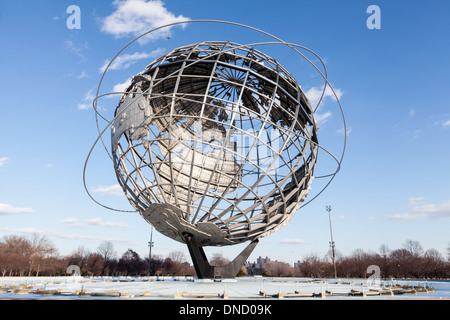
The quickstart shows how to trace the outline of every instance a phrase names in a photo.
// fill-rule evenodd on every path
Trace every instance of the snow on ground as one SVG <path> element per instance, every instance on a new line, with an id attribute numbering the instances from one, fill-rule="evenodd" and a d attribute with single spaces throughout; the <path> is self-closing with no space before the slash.
<path id="1" fill-rule="evenodd" d="M 235 280 L 218 282 L 212 281 L 199 281 L 191 277 L 90 277 L 66 276 L 64 277 L 0 277 L 0 299 L 124 299 L 172 299 L 176 298 L 187 299 L 217 299 L 221 298 L 242 299 L 276 299 L 280 298 L 291 299 L 440 299 L 450 299 L 450 281 L 350 279 L 277 278 L 243 277 Z"/>

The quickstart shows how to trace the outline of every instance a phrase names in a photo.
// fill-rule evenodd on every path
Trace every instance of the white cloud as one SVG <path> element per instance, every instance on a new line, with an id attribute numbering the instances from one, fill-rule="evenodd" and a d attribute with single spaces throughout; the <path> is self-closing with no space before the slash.
<path id="1" fill-rule="evenodd" d="M 79 103 L 77 106 L 78 109 L 81 110 L 86 110 L 92 107 L 90 106 L 92 105 L 85 103 Z"/>
<path id="2" fill-rule="evenodd" d="M 17 214 L 28 213 L 32 213 L 36 212 L 31 208 L 25 207 L 15 207 L 9 204 L 1 203 L 0 204 L 0 215 L 8 215 Z"/>
<path id="3" fill-rule="evenodd" d="M 124 92 L 126 89 L 131 83 L 132 78 L 128 78 L 125 82 L 116 84 L 113 88 L 113 92 Z"/>
<path id="4" fill-rule="evenodd" d="M 31 234 L 35 233 L 39 233 L 37 229 L 33 227 L 21 228 L 14 228 L 2 227 L 1 226 L 0 231 L 7 232 L 22 233 Z"/>
<path id="5" fill-rule="evenodd" d="M 95 96 L 93 93 L 93 89 L 92 89 L 88 91 L 84 96 L 81 103 L 78 103 L 77 108 L 80 110 L 86 110 L 91 108 L 92 107 L 92 103 L 95 98 Z"/>
<path id="6" fill-rule="evenodd" d="M 106 221 L 102 221 L 102 219 L 100 218 L 92 218 L 94 219 L 89 219 L 85 220 L 86 225 L 93 226 L 98 226 L 115 227 L 119 227 L 123 228 L 125 227 L 129 227 L 129 225 L 117 222 Z"/>
<path id="7" fill-rule="evenodd" d="M 176 16 L 164 7 L 164 3 L 160 1 L 132 0 L 116 0 L 112 3 L 116 9 L 112 14 L 101 20 L 101 31 L 113 35 L 117 38 L 133 35 L 135 37 L 153 29 L 167 24 L 190 20 L 182 15 Z M 142 44 L 152 40 L 168 36 L 170 32 L 171 27 L 167 27 L 154 32 L 147 36 L 140 39 L 139 42 Z M 186 26 L 183 23 L 182 27 Z"/>
<path id="8" fill-rule="evenodd" d="M 450 199 L 439 204 L 427 204 L 414 207 L 411 211 L 415 213 L 423 213 L 427 214 L 431 217 L 433 218 L 442 217 L 450 217 Z"/>
<path id="9" fill-rule="evenodd" d="M 0 158 L 0 167 L 7 163 L 10 159 L 9 157 L 4 157 Z"/>
<path id="10" fill-rule="evenodd" d="M 120 93 L 125 92 L 125 91 L 131 83 L 132 79 L 133 78 L 129 78 L 122 83 L 117 83 L 117 84 L 113 86 L 111 93 Z M 116 94 L 110 94 L 112 95 L 107 95 L 103 98 L 116 98 L 117 100 L 118 95 Z"/>
<path id="11" fill-rule="evenodd" d="M 76 218 L 66 218 L 66 219 L 59 221 L 59 223 L 64 224 L 72 225 L 76 224 L 77 220 Z"/>
<path id="12" fill-rule="evenodd" d="M 319 87 L 312 87 L 304 92 L 306 96 L 310 102 L 312 109 L 315 110 L 318 103 L 323 92 L 323 86 Z M 331 111 L 327 111 L 320 113 L 315 113 L 315 118 L 319 126 L 323 125 L 329 120 L 332 115 Z M 330 99 L 336 102 L 336 98 L 333 92 L 329 86 L 327 86 L 323 97 L 321 101 L 320 107 L 316 110 L 319 111 L 326 101 Z M 333 88 L 339 100 L 344 93 L 341 89 Z M 341 133 L 343 134 L 343 128 Z M 346 132 L 349 133 L 349 131 Z"/>
<path id="13" fill-rule="evenodd" d="M 418 201 L 424 198 L 410 198 L 410 203 L 414 205 L 408 213 L 402 213 L 387 215 L 386 218 L 396 220 L 415 220 L 434 219 L 441 218 L 450 217 L 450 200 L 446 200 L 439 204 L 432 204 L 434 203 L 420 205 L 416 205 Z"/>
<path id="14" fill-rule="evenodd" d="M 445 122 L 444 121 L 443 126 L 450 126 L 450 120 L 449 120 Z"/>
<path id="15" fill-rule="evenodd" d="M 413 109 L 409 110 L 409 114 L 408 112 L 409 116 L 411 116 L 411 117 L 415 115 L 417 111 Z"/>
<path id="16" fill-rule="evenodd" d="M 74 227 L 80 227 L 95 226 L 116 227 L 123 228 L 127 228 L 130 226 L 129 225 L 117 222 L 105 221 L 104 221 L 100 218 L 85 219 L 83 222 L 78 222 L 77 218 L 70 217 L 72 218 L 67 218 L 58 222 L 62 224 L 68 225 Z"/>
<path id="17" fill-rule="evenodd" d="M 418 139 L 423 132 L 423 130 L 416 130 L 414 131 L 413 140 L 414 140 Z"/>
<path id="18" fill-rule="evenodd" d="M 147 59 L 153 57 L 157 57 L 162 54 L 163 50 L 164 49 L 158 48 L 150 52 L 136 52 L 132 54 L 127 54 L 119 55 L 112 63 L 109 67 L 109 70 L 125 70 L 138 61 L 142 59 Z M 106 60 L 103 66 L 98 70 L 102 73 L 104 72 L 111 60 Z"/>
<path id="19" fill-rule="evenodd" d="M 427 215 L 425 214 L 420 214 L 405 213 L 397 214 L 385 215 L 387 216 L 385 217 L 391 220 L 422 220 L 427 218 Z"/>
<path id="20" fill-rule="evenodd" d="M 89 77 L 87 73 L 84 71 L 82 71 L 77 77 L 77 79 L 89 78 L 87 77 Z"/>
<path id="21" fill-rule="evenodd" d="M 408 200 L 411 205 L 415 205 L 419 202 L 424 200 L 426 198 L 420 197 L 411 197 L 409 198 L 408 199 Z"/>
<path id="22" fill-rule="evenodd" d="M 306 91 L 304 92 L 306 96 L 310 102 L 313 110 L 316 108 L 317 104 L 318 103 L 323 92 L 323 86 L 319 87 L 312 87 Z M 324 104 L 326 99 L 328 98 L 333 100 L 336 101 L 336 98 L 333 92 L 330 87 L 331 86 L 327 86 L 323 97 L 320 106 Z M 335 92 L 338 99 L 340 100 L 342 96 L 344 93 L 341 89 L 335 88 L 333 88 Z"/>
<path id="23" fill-rule="evenodd" d="M 93 93 L 93 89 L 92 89 L 88 91 L 83 98 L 84 101 L 90 101 L 94 100 L 95 97 Z"/>
<path id="24" fill-rule="evenodd" d="M 329 111 L 320 114 L 318 113 L 315 114 L 315 118 L 319 126 L 324 124 L 328 121 L 332 114 L 330 111 Z"/>
<path id="25" fill-rule="evenodd" d="M 280 243 L 287 244 L 306 244 L 307 242 L 305 240 L 296 238 L 297 239 L 284 239 L 280 241 Z"/>
<path id="26" fill-rule="evenodd" d="M 79 57 L 83 60 L 87 57 L 85 55 L 83 52 L 84 50 L 89 49 L 89 46 L 87 42 L 83 43 L 85 44 L 78 45 L 74 44 L 75 43 L 71 40 L 65 40 L 66 48 L 67 49 Z"/>
<path id="27" fill-rule="evenodd" d="M 113 184 L 115 185 L 100 187 L 96 187 L 98 188 L 93 189 L 93 192 L 98 193 L 103 195 L 114 196 L 123 196 L 124 194 L 122 188 L 119 184 Z"/>
<path id="28" fill-rule="evenodd" d="M 65 239 L 76 240 L 99 240 L 115 242 L 127 243 L 136 245 L 136 242 L 127 239 L 113 238 L 103 238 L 95 236 L 87 235 L 71 234 L 63 232 L 48 230 L 40 230 L 32 227 L 26 228 L 12 228 L 0 227 L 0 231 L 5 232 L 19 233 L 28 234 L 38 234 Z"/>
<path id="29" fill-rule="evenodd" d="M 352 132 L 352 128 L 350 127 L 345 128 L 347 129 L 346 132 L 347 136 Z M 344 128 L 340 128 L 342 129 L 337 130 L 337 133 L 343 135 L 344 135 Z"/>

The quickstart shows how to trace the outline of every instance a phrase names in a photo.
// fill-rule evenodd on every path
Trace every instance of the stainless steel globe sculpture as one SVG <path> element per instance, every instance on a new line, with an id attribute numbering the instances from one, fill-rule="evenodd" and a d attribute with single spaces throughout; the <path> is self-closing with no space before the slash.
<path id="1" fill-rule="evenodd" d="M 312 180 L 318 147 L 315 121 L 310 104 L 297 82 L 276 60 L 251 47 L 229 42 L 203 42 L 174 49 L 150 64 L 134 78 L 122 96 L 115 112 L 116 119 L 111 126 L 113 161 L 118 180 L 132 206 L 161 233 L 177 241 L 185 242 L 185 233 L 192 234 L 196 243 L 202 246 L 232 245 L 265 236 L 285 225 L 292 217 L 306 196 Z"/>
<path id="2" fill-rule="evenodd" d="M 313 109 L 297 81 L 277 60 L 256 49 L 256 45 L 244 45 L 227 41 L 204 41 L 174 49 L 152 62 L 133 78 L 130 85 L 122 93 L 113 118 L 99 135 L 85 163 L 84 180 L 87 162 L 96 143 L 101 139 L 106 149 L 102 136 L 107 128 L 111 127 L 111 153 L 107 151 L 113 161 L 117 179 L 131 205 L 148 222 L 164 235 L 187 245 L 199 278 L 231 278 L 235 276 L 258 242 L 259 238 L 266 236 L 287 224 L 306 198 L 312 182 L 319 148 L 331 155 L 338 164 L 336 172 L 320 177 L 331 177 L 325 189 L 339 170 L 345 148 L 346 138 L 340 160 L 318 144 L 317 125 L 314 114 L 320 103 Z M 208 22 L 231 24 L 264 33 L 278 41 L 258 44 L 280 44 L 290 47 L 308 61 L 325 79 L 322 98 L 328 85 L 334 91 L 327 79 L 325 66 L 319 57 L 309 49 L 293 44 L 289 44 L 265 32 L 237 23 L 209 20 L 195 20 L 175 23 L 154 29 L 147 34 L 168 26 L 185 23 Z M 247 241 L 251 243 L 227 266 L 215 267 L 210 265 L 203 250 L 203 246 L 222 246 L 239 244 Z M 296 48 L 300 47 L 314 54 L 323 64 L 325 75 Z M 98 92 L 93 106 L 97 114 L 106 120 L 97 110 L 97 99 L 101 97 Z M 102 205 L 91 196 L 84 181 L 86 190 L 93 200 Z M 127 47 L 141 35 L 121 50 L 113 60 Z M 345 129 L 345 119 L 341 110 Z"/>

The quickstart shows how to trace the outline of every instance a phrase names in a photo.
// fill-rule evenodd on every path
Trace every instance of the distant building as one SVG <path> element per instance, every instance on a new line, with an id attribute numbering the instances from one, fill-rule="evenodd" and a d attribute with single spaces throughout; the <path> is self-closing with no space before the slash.
<path id="1" fill-rule="evenodd" d="M 266 255 L 266 258 L 262 258 L 260 255 L 260 257 L 256 259 L 258 260 L 256 262 L 259 267 L 259 268 L 263 269 L 265 265 L 266 264 L 271 261 Z"/>
<path id="2" fill-rule="evenodd" d="M 263 271 L 264 267 L 267 263 L 271 262 L 271 259 L 266 256 L 267 257 L 263 258 L 261 256 L 256 259 L 256 262 L 251 262 L 247 261 L 245 264 L 245 266 L 247 270 L 247 274 L 250 275 L 261 275 Z"/>

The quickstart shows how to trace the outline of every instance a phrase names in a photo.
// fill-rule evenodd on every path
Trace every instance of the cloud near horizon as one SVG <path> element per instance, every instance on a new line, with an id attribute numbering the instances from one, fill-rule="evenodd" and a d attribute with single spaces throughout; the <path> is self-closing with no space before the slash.
<path id="1" fill-rule="evenodd" d="M 104 221 L 100 218 L 97 218 L 87 219 L 82 222 L 78 222 L 77 218 L 73 218 L 69 218 L 59 221 L 60 224 L 63 224 L 75 227 L 97 226 L 113 227 L 126 228 L 131 227 L 127 224 L 120 223 L 118 222 Z"/>
<path id="2" fill-rule="evenodd" d="M 118 184 L 113 184 L 115 185 L 107 186 L 103 186 L 93 189 L 93 192 L 101 194 L 101 195 L 114 196 L 120 197 L 124 195 L 124 193 L 122 187 Z"/>
<path id="3" fill-rule="evenodd" d="M 297 239 L 284 239 L 279 242 L 282 244 L 306 244 L 307 242 L 305 240 L 296 238 Z"/>
<path id="4" fill-rule="evenodd" d="M 409 212 L 405 213 L 398 213 L 394 214 L 386 215 L 386 218 L 392 220 L 416 220 L 433 219 L 446 218 L 450 217 L 450 200 L 443 201 L 439 204 L 435 204 L 431 203 L 418 205 L 418 201 L 425 199 L 420 197 L 415 198 L 409 198 L 410 204 L 414 205 Z"/>
<path id="5" fill-rule="evenodd" d="M 8 228 L 0 227 L 1 232 L 15 233 L 26 234 L 37 234 L 44 235 L 50 237 L 54 237 L 62 239 L 77 240 L 97 240 L 114 242 L 121 243 L 126 243 L 136 245 L 136 242 L 127 239 L 113 238 L 107 238 L 95 236 L 75 234 L 72 234 L 63 232 L 48 230 L 43 230 L 37 229 L 33 227 L 25 228 Z"/>
<path id="6" fill-rule="evenodd" d="M 4 203 L 0 203 L 0 216 L 3 215 L 23 214 L 24 213 L 33 213 L 35 212 L 34 209 L 27 207 L 15 207 L 9 204 Z"/>

